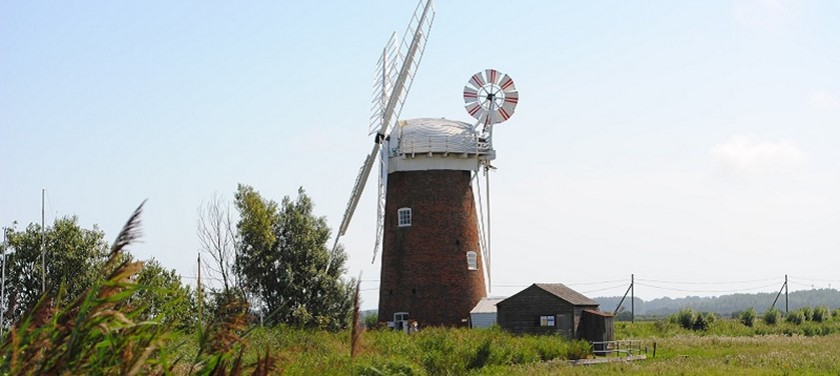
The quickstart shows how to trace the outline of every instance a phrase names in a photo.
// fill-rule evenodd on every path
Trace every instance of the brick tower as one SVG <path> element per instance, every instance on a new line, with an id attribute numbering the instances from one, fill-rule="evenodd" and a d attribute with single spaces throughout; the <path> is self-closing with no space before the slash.
<path id="1" fill-rule="evenodd" d="M 479 235 L 479 221 L 471 182 L 482 161 L 492 159 L 494 154 L 487 144 L 482 145 L 472 125 L 443 119 L 417 119 L 400 122 L 387 143 L 389 152 L 379 300 L 379 321 L 416 320 L 422 325 L 466 326 L 470 311 L 486 294 L 484 274 Z"/>

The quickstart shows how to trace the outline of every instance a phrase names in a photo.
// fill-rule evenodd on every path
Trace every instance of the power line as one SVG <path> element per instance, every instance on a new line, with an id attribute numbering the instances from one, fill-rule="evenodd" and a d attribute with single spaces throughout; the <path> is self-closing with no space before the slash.
<path id="1" fill-rule="evenodd" d="M 809 278 L 801 277 L 790 276 L 790 279 L 796 279 L 809 281 L 820 282 L 832 282 L 832 283 L 836 282 L 840 283 L 840 280 L 826 279 Z"/>
<path id="2" fill-rule="evenodd" d="M 636 278 L 636 281 L 651 282 L 657 283 L 680 284 L 710 285 L 738 284 L 749 283 L 765 282 L 770 281 L 777 281 L 778 277 L 770 278 L 750 280 L 732 281 L 713 281 L 709 282 L 693 281 L 679 281 L 659 280 L 639 278 Z"/>
<path id="3" fill-rule="evenodd" d="M 585 294 L 603 291 L 610 290 L 618 288 L 622 288 L 627 286 L 627 284 L 623 284 L 621 285 L 613 286 L 611 287 L 594 290 L 587 291 L 583 292 L 581 292 Z"/>
<path id="4" fill-rule="evenodd" d="M 576 286 L 591 285 L 604 284 L 613 283 L 624 282 L 625 284 L 629 282 L 626 278 L 624 279 L 620 279 L 604 281 L 586 282 L 567 283 L 564 285 L 571 286 Z"/>
<path id="5" fill-rule="evenodd" d="M 663 290 L 684 292 L 701 293 L 736 293 L 744 291 L 748 291 L 757 290 L 763 289 L 771 287 L 777 287 L 779 284 L 771 284 L 749 288 L 741 288 L 733 290 L 695 290 L 672 288 L 645 284 L 637 282 L 637 285 L 651 288 Z"/>

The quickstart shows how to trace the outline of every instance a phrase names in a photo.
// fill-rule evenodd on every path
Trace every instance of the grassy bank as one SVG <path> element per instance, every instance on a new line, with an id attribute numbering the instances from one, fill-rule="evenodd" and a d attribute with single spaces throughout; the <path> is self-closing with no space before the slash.
<path id="1" fill-rule="evenodd" d="M 293 375 L 325 374 L 330 375 L 375 375 L 384 374 L 407 375 L 495 375 L 570 374 L 580 375 L 613 373 L 640 374 L 686 374 L 690 375 L 725 374 L 840 374 L 840 333 L 835 332 L 835 322 L 819 323 L 796 325 L 784 323 L 770 326 L 758 321 L 753 327 L 747 327 L 734 320 L 718 320 L 706 331 L 690 331 L 664 320 L 636 323 L 616 323 L 616 339 L 641 339 L 649 349 L 647 361 L 586 366 L 571 366 L 565 360 L 588 356 L 587 343 L 565 341 L 555 336 L 512 336 L 498 329 L 478 330 L 429 328 L 412 335 L 389 331 L 369 331 L 364 333 L 360 354 L 354 361 L 349 356 L 350 335 L 348 331 L 335 333 L 295 329 L 286 327 L 256 329 L 247 338 L 249 350 L 245 357 L 249 361 L 267 349 L 274 354 L 283 373 Z M 187 357 L 194 347 L 192 336 L 181 336 L 185 343 L 179 351 Z M 799 332 L 830 333 L 826 335 L 807 336 Z M 651 353 L 654 341 L 657 345 L 656 357 Z"/>

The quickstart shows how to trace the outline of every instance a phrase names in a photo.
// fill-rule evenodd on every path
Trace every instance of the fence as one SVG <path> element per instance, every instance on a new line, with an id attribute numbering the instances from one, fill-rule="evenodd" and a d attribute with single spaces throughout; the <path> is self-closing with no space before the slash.
<path id="1" fill-rule="evenodd" d="M 609 356 L 614 354 L 617 357 L 628 357 L 636 355 L 640 355 L 643 353 L 647 354 L 647 348 L 642 348 L 642 340 L 623 340 L 619 341 L 611 341 L 591 342 L 593 354 L 600 356 Z"/>

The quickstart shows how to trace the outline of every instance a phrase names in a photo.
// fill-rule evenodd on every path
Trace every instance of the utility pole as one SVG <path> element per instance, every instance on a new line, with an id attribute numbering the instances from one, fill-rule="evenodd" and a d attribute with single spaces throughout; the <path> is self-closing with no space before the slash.
<path id="1" fill-rule="evenodd" d="M 201 267 L 200 250 L 198 256 L 198 269 L 197 288 L 198 298 L 197 296 L 198 308 L 198 316 L 199 326 L 202 322 L 202 302 L 201 279 Z"/>
<path id="2" fill-rule="evenodd" d="M 634 305 L 635 301 L 634 292 L 634 274 L 631 274 L 631 322 L 635 324 L 635 312 Z"/>
<path id="3" fill-rule="evenodd" d="M 788 276 L 789 275 L 785 274 L 785 285 L 784 283 L 785 289 L 785 314 L 787 315 L 789 310 L 788 299 Z"/>
<path id="4" fill-rule="evenodd" d="M 41 223 L 42 227 L 41 246 L 41 253 L 42 279 L 42 287 L 41 292 L 45 293 L 46 289 L 45 282 L 46 267 L 45 258 L 45 216 L 44 212 L 45 200 L 45 194 L 46 188 L 42 188 L 42 202 Z"/>
<path id="5" fill-rule="evenodd" d="M 2 256 L 2 276 L 0 276 L 0 334 L 3 332 L 6 307 L 5 300 L 5 283 L 6 249 L 6 229 L 4 226 L 3 231 Z"/>

